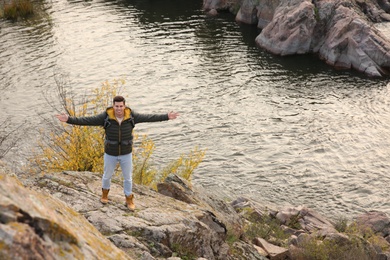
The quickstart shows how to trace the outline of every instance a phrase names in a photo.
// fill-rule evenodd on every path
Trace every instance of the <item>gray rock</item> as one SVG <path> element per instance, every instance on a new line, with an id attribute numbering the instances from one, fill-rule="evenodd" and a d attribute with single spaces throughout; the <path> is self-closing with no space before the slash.
<path id="1" fill-rule="evenodd" d="M 274 260 L 283 260 L 288 258 L 288 249 L 273 245 L 274 244 L 269 243 L 265 240 L 261 238 L 256 238 L 255 240 L 255 244 L 263 248 L 268 254 L 269 259 Z"/>
<path id="2" fill-rule="evenodd" d="M 281 1 L 280 5 L 276 8 L 272 21 L 263 29 L 255 41 L 261 47 L 266 49 L 272 53 L 283 56 L 288 55 L 309 53 L 311 45 L 312 37 L 317 21 L 315 17 L 314 6 L 310 0 L 293 0 L 291 1 Z"/>
<path id="3" fill-rule="evenodd" d="M 258 5 L 256 7 L 258 11 L 257 13 L 258 21 L 257 27 L 261 29 L 264 29 L 273 19 L 276 8 L 278 7 L 281 1 L 279 0 L 264 0 L 262 1 L 258 1 Z"/>
<path id="4" fill-rule="evenodd" d="M 333 241 L 334 242 L 338 245 L 347 245 L 350 241 L 349 237 L 347 235 L 340 233 L 337 232 L 333 233 L 327 234 L 327 237 L 326 235 L 325 240 Z"/>
<path id="5" fill-rule="evenodd" d="M 258 18 L 257 14 L 258 12 L 256 6 L 256 5 L 258 1 L 254 0 L 244 0 L 236 16 L 236 21 L 241 22 L 248 24 L 252 24 L 254 25 L 258 24 Z"/>
<path id="6" fill-rule="evenodd" d="M 305 207 L 301 207 L 299 215 L 302 217 L 299 219 L 299 223 L 300 223 L 302 228 L 310 233 L 321 231 L 323 235 L 324 236 L 329 233 L 337 233 L 337 232 L 332 223 L 327 219 L 314 210 Z"/>
<path id="7" fill-rule="evenodd" d="M 238 198 L 229 204 L 224 201 L 226 194 L 219 190 L 207 191 L 173 175 L 168 177 L 164 183 L 159 185 L 159 191 L 170 196 L 164 195 L 144 186 L 134 185 L 136 211 L 130 212 L 124 204 L 125 200 L 122 187 L 117 180 L 113 180 L 109 195 L 110 202 L 104 205 L 99 202 L 101 191 L 101 178 L 99 174 L 87 172 L 63 172 L 47 174 L 30 179 L 28 183 L 33 190 L 28 190 L 21 185 L 16 178 L 0 175 L 0 259 L 16 259 L 31 255 L 35 259 L 99 259 L 143 259 L 147 260 L 188 258 L 195 259 L 261 259 L 284 259 L 293 255 L 303 254 L 305 242 L 310 241 L 317 243 L 330 240 L 339 245 L 353 246 L 357 238 L 363 247 L 359 253 L 364 254 L 365 259 L 383 259 L 389 255 L 389 251 L 381 252 L 388 244 L 388 217 L 379 212 L 371 212 L 357 218 L 363 223 L 385 237 L 376 238 L 374 242 L 365 241 L 361 235 L 350 238 L 346 235 L 337 232 L 329 221 L 316 212 L 303 206 L 273 210 L 257 202 L 243 198 Z M 269 241 L 259 238 L 249 241 L 244 230 L 252 226 L 249 224 L 263 225 L 264 219 L 276 218 L 282 223 L 281 228 L 286 234 L 290 234 L 289 249 L 273 245 L 271 241 L 280 244 L 274 236 Z M 301 224 L 301 229 L 294 227 L 297 221 Z"/>
<path id="8" fill-rule="evenodd" d="M 337 68 L 344 69 L 348 69 L 353 68 L 366 74 L 372 76 L 380 76 L 388 73 L 387 70 L 390 66 L 390 43 L 365 17 L 360 15 L 351 7 L 343 5 L 343 1 L 336 1 L 331 8 L 331 15 L 326 18 L 326 33 L 323 39 L 318 42 L 318 47 L 314 47 L 315 50 L 318 49 L 319 56 L 329 64 Z M 326 4 L 318 3 L 319 12 L 322 13 L 322 6 L 325 6 L 326 14 L 330 4 Z"/>
<path id="9" fill-rule="evenodd" d="M 209 11 L 214 9 L 217 10 L 228 10 L 232 3 L 232 1 L 226 0 L 203 0 L 203 8 L 205 11 Z"/>
<path id="10" fill-rule="evenodd" d="M 299 206 L 297 207 L 289 207 L 281 209 L 277 212 L 276 217 L 281 223 L 287 225 L 291 225 L 293 221 L 298 222 L 303 230 L 310 233 L 317 232 L 322 234 L 322 236 L 333 233 L 337 233 L 337 232 L 332 223 L 324 217 L 319 214 L 313 210 L 303 206 Z M 299 235 L 298 233 L 294 235 Z"/>
<path id="11" fill-rule="evenodd" d="M 26 188 L 15 178 L 0 173 L 0 259 L 26 259 L 27 255 L 29 259 L 96 259 L 100 258 L 109 259 L 132 259 L 118 248 L 100 233 L 84 217 L 80 215 L 61 201 L 43 192 L 37 192 Z M 60 185 L 50 185 L 54 189 L 58 190 Z"/>
<path id="12" fill-rule="evenodd" d="M 368 75 L 377 77 L 390 74 L 390 40 L 377 30 L 372 23 L 390 21 L 390 3 L 386 0 L 360 0 L 356 1 L 342 0 L 324 0 L 320 1 L 304 0 L 261 0 L 257 1 L 251 0 L 204 0 L 204 9 L 228 10 L 235 10 L 235 6 L 240 6 L 236 15 L 236 21 L 251 24 L 256 24 L 262 30 L 255 40 L 256 44 L 272 53 L 283 56 L 288 55 L 315 53 L 328 64 L 338 69 L 355 69 Z"/>
<path id="13" fill-rule="evenodd" d="M 198 219 L 212 228 L 222 237 L 226 236 L 227 228 L 236 236 L 240 237 L 242 233 L 242 220 L 233 207 L 224 201 L 219 194 L 224 194 L 221 192 L 212 192 L 207 191 L 202 187 L 194 187 L 185 180 L 175 175 L 169 175 L 164 182 L 157 185 L 158 192 L 165 195 L 181 201 L 195 205 L 203 210 L 204 214 L 198 216 Z"/>
<path id="14" fill-rule="evenodd" d="M 378 233 L 385 237 L 390 235 L 390 219 L 387 215 L 386 213 L 378 211 L 370 211 L 357 217 L 356 221 L 357 221 L 358 225 L 365 226 L 370 228 L 376 233 Z"/>
<path id="15" fill-rule="evenodd" d="M 233 243 L 232 248 L 237 254 L 238 255 L 237 259 L 254 260 L 265 260 L 269 259 L 267 257 L 268 253 L 264 251 L 261 247 L 253 246 L 243 241 L 237 241 Z"/>

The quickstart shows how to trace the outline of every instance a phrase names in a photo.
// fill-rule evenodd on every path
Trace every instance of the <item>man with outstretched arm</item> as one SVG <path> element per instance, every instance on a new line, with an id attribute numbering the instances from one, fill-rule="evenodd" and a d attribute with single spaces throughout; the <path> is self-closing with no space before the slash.
<path id="1" fill-rule="evenodd" d="M 108 108 L 103 112 L 95 116 L 81 117 L 73 117 L 63 113 L 55 116 L 62 122 L 76 125 L 99 126 L 103 126 L 105 130 L 104 165 L 104 173 L 102 179 L 102 196 L 100 200 L 103 204 L 108 203 L 108 194 L 110 189 L 111 179 L 117 164 L 119 162 L 124 178 L 123 184 L 127 207 L 133 212 L 135 208 L 134 201 L 134 196 L 132 192 L 132 158 L 133 136 L 133 131 L 135 124 L 145 122 L 156 122 L 176 119 L 179 115 L 177 112 L 170 112 L 166 114 L 141 114 L 133 111 L 125 105 L 125 98 L 121 96 L 116 96 L 113 100 L 113 106 Z"/>

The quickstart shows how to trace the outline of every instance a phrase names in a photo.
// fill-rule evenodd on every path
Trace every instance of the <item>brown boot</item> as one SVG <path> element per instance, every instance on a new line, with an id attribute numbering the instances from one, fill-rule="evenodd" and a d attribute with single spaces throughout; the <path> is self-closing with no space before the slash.
<path id="1" fill-rule="evenodd" d="M 102 196 L 100 200 L 101 203 L 106 204 L 109 202 L 108 197 L 109 189 L 103 189 L 102 187 Z"/>
<path id="2" fill-rule="evenodd" d="M 135 209 L 135 206 L 133 201 L 134 195 L 132 194 L 128 196 L 124 196 L 126 197 L 126 200 L 127 208 L 131 210 L 132 211 L 136 210 Z"/>

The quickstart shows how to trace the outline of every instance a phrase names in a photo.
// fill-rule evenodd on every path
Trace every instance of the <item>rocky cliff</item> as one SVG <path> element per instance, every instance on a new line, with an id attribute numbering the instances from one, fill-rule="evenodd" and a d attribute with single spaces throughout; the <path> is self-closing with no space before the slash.
<path id="1" fill-rule="evenodd" d="M 23 186 L 16 177 L 11 177 L 0 172 L 0 259 L 40 259 L 44 260 L 55 259 L 131 259 L 129 256 L 115 246 L 81 215 L 61 201 L 48 194 L 28 189 Z"/>
<path id="2" fill-rule="evenodd" d="M 170 175 L 164 182 L 158 185 L 158 192 L 143 186 L 134 185 L 136 212 L 131 212 L 125 207 L 120 177 L 115 177 L 109 194 L 110 202 L 104 205 L 99 202 L 101 191 L 101 177 L 98 173 L 84 172 L 65 172 L 48 174 L 33 177 L 23 180 L 24 186 L 18 179 L 0 171 L 0 259 L 248 259 L 311 259 L 316 253 L 318 257 L 335 254 L 346 260 L 358 256 L 362 259 L 390 259 L 390 219 L 382 212 L 369 212 L 355 219 L 356 225 L 370 231 L 358 236 L 356 232 L 341 233 L 333 223 L 312 210 L 302 206 L 277 210 L 271 209 L 254 201 L 242 198 L 229 202 L 220 196 L 217 190 L 212 191 L 197 187 L 174 175 Z M 316 244 L 315 249 L 330 244 L 330 251 L 307 251 L 312 240 Z"/>
<path id="3" fill-rule="evenodd" d="M 237 22 L 257 25 L 262 30 L 255 40 L 258 46 L 278 55 L 287 55 L 315 53 L 327 63 L 339 69 L 354 69 L 371 76 L 377 76 L 390 75 L 390 39 L 386 38 L 373 24 L 390 21 L 390 4 L 388 0 L 228 0 L 204 0 L 203 6 L 205 10 L 217 15 L 217 11 L 228 10 L 235 13 L 239 5 L 236 17 Z"/>

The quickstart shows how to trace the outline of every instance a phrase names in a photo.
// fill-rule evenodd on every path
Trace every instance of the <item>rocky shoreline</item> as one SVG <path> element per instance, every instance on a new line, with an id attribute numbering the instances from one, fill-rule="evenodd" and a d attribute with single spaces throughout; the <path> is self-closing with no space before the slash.
<path id="1" fill-rule="evenodd" d="M 236 21 L 257 26 L 261 31 L 255 40 L 258 46 L 265 49 L 274 54 L 282 56 L 313 53 L 330 65 L 338 69 L 353 69 L 372 77 L 390 76 L 390 40 L 375 27 L 375 23 L 390 22 L 390 4 L 388 0 L 258 0 L 203 0 L 203 9 L 211 15 L 216 15 L 222 11 L 228 11 L 236 15 Z"/>
<path id="2" fill-rule="evenodd" d="M 271 209 L 258 202 L 240 197 L 231 202 L 219 196 L 217 191 L 208 191 L 201 187 L 194 187 L 189 183 L 175 175 L 171 175 L 162 183 L 158 184 L 158 192 L 143 186 L 135 185 L 134 189 L 136 208 L 135 212 L 130 212 L 125 206 L 120 177 L 116 177 L 111 188 L 109 205 L 103 205 L 99 201 L 101 191 L 100 174 L 88 172 L 66 172 L 46 174 L 23 180 L 3 171 L 0 175 L 0 259 L 23 259 L 28 255 L 35 259 L 287 259 L 358 259 L 390 259 L 390 219 L 385 213 L 373 211 L 357 216 L 349 226 L 356 228 L 347 231 L 346 226 L 339 228 L 343 222 L 335 223 L 325 218 L 316 212 L 304 206 L 279 209 Z M 331 258 L 334 253 L 340 258 Z"/>

